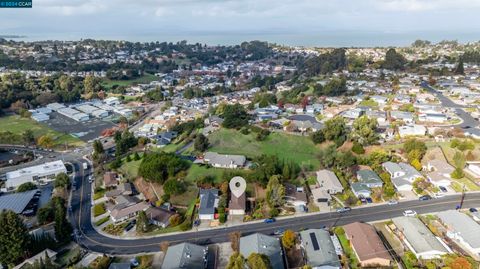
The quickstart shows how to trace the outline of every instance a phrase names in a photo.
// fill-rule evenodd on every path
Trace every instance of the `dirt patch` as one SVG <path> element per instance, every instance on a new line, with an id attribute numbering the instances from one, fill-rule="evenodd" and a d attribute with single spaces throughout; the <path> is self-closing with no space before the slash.
<path id="1" fill-rule="evenodd" d="M 260 185 L 256 184 L 255 185 L 255 191 L 256 199 L 264 199 L 266 196 L 266 189 L 262 188 Z"/>
<path id="2" fill-rule="evenodd" d="M 439 147 L 432 147 L 428 149 L 423 159 L 422 160 L 422 164 L 426 164 L 429 161 L 433 160 L 437 160 L 446 161 L 445 156 L 443 153 L 442 149 Z"/>
<path id="3" fill-rule="evenodd" d="M 146 182 L 143 178 L 137 178 L 134 182 L 135 187 L 138 191 L 144 195 L 146 199 L 147 199 L 151 202 L 154 202 L 160 199 L 161 195 L 163 195 L 163 190 L 159 184 Z"/>
<path id="4" fill-rule="evenodd" d="M 299 245 L 297 245 L 288 250 L 285 250 L 287 259 L 288 267 L 289 268 L 298 268 L 303 266 L 304 264 L 303 260 L 302 255 L 301 249 Z"/>

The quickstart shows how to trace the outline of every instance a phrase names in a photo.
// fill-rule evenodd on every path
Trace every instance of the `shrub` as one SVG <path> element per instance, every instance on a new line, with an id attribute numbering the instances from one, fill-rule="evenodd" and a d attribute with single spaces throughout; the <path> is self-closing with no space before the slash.
<path id="1" fill-rule="evenodd" d="M 94 217 L 96 217 L 101 215 L 105 213 L 106 212 L 104 203 L 99 203 L 101 204 L 96 204 L 94 207 Z"/>
<path id="2" fill-rule="evenodd" d="M 356 141 L 354 143 L 353 141 L 352 152 L 353 152 L 357 154 L 364 154 L 365 152 L 365 151 L 362 145 Z"/>

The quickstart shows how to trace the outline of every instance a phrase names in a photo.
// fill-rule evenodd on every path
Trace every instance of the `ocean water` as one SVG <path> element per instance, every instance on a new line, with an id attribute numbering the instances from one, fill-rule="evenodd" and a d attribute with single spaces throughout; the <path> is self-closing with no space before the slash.
<path id="1" fill-rule="evenodd" d="M 433 42 L 438 42 L 442 40 L 457 40 L 460 42 L 471 42 L 480 40 L 480 32 L 476 33 L 458 33 L 442 32 L 410 33 L 368 32 L 340 32 L 328 31 L 330 32 L 294 33 L 241 33 L 219 32 L 185 32 L 172 34 L 168 33 L 143 32 L 106 34 L 100 33 L 94 33 L 90 34 L 73 32 L 60 34 L 46 33 L 15 33 L 25 37 L 19 38 L 15 38 L 12 40 L 25 41 L 54 40 L 78 40 L 88 38 L 110 40 L 121 40 L 145 42 L 159 41 L 174 42 L 186 40 L 190 43 L 199 43 L 211 45 L 232 45 L 239 44 L 245 41 L 258 40 L 265 41 L 282 45 L 294 46 L 321 47 L 365 47 L 388 46 L 407 46 L 419 39 L 429 40 Z"/>

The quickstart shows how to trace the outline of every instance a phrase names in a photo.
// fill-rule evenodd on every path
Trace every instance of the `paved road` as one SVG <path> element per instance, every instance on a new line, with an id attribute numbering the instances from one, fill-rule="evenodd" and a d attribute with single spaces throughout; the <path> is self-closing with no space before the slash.
<path id="1" fill-rule="evenodd" d="M 456 109 L 455 110 L 456 114 L 463 120 L 463 122 L 455 126 L 466 129 L 476 127 L 479 125 L 479 122 L 463 109 L 469 107 L 464 105 L 454 103 L 451 99 L 444 96 L 443 93 L 435 89 L 429 85 L 423 82 L 422 86 L 428 91 L 433 94 L 438 98 L 441 103 L 443 107 Z"/>
<path id="2" fill-rule="evenodd" d="M 159 251 L 161 242 L 168 241 L 172 244 L 183 242 L 190 242 L 200 244 L 208 244 L 228 241 L 228 234 L 233 231 L 239 231 L 244 235 L 259 232 L 268 234 L 278 229 L 288 229 L 299 230 L 307 228 L 319 228 L 324 226 L 331 227 L 338 225 L 342 225 L 357 221 L 369 222 L 386 219 L 402 215 L 403 210 L 412 209 L 420 213 L 436 212 L 455 208 L 460 200 L 460 195 L 454 195 L 428 201 L 412 201 L 402 202 L 395 206 L 384 205 L 359 208 L 343 214 L 337 213 L 311 214 L 300 217 L 279 219 L 274 223 L 270 224 L 260 223 L 253 223 L 218 229 L 214 229 L 195 232 L 187 232 L 150 238 L 136 239 L 115 239 L 99 234 L 92 226 L 90 219 L 90 202 L 91 188 L 87 180 L 83 176 L 91 171 L 83 171 L 81 160 L 73 163 L 77 171 L 75 179 L 82 187 L 72 194 L 72 209 L 71 220 L 75 228 L 80 231 L 79 244 L 89 250 L 112 254 L 130 254 Z M 480 193 L 468 193 L 465 199 L 464 207 L 480 207 Z"/>

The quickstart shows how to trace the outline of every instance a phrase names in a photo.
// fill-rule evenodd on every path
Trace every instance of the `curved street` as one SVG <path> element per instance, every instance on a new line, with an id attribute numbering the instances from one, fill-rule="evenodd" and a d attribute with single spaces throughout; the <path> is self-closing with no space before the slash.
<path id="1" fill-rule="evenodd" d="M 262 222 L 248 223 L 241 225 L 194 232 L 196 231 L 161 235 L 156 237 L 133 239 L 121 239 L 111 238 L 98 233 L 92 225 L 90 216 L 91 212 L 91 185 L 84 178 L 90 171 L 83 171 L 81 161 L 73 161 L 76 172 L 74 180 L 80 188 L 72 193 L 70 220 L 75 229 L 77 229 L 80 235 L 77 240 L 80 245 L 88 250 L 116 255 L 160 251 L 160 242 L 167 241 L 171 244 L 186 242 L 201 244 L 219 243 L 228 241 L 228 233 L 238 231 L 244 235 L 257 232 L 268 234 L 278 229 L 285 229 L 300 230 L 310 228 L 332 227 L 338 225 L 343 225 L 357 221 L 370 222 L 388 219 L 402 215 L 404 210 L 412 209 L 421 214 L 436 212 L 455 208 L 460 203 L 461 195 L 457 194 L 427 201 L 411 201 L 401 202 L 396 205 L 387 205 L 369 206 L 355 209 L 347 213 L 331 213 L 309 214 L 299 217 L 279 219 L 274 223 L 268 224 Z M 464 208 L 480 206 L 480 193 L 467 193 L 464 202 Z"/>

